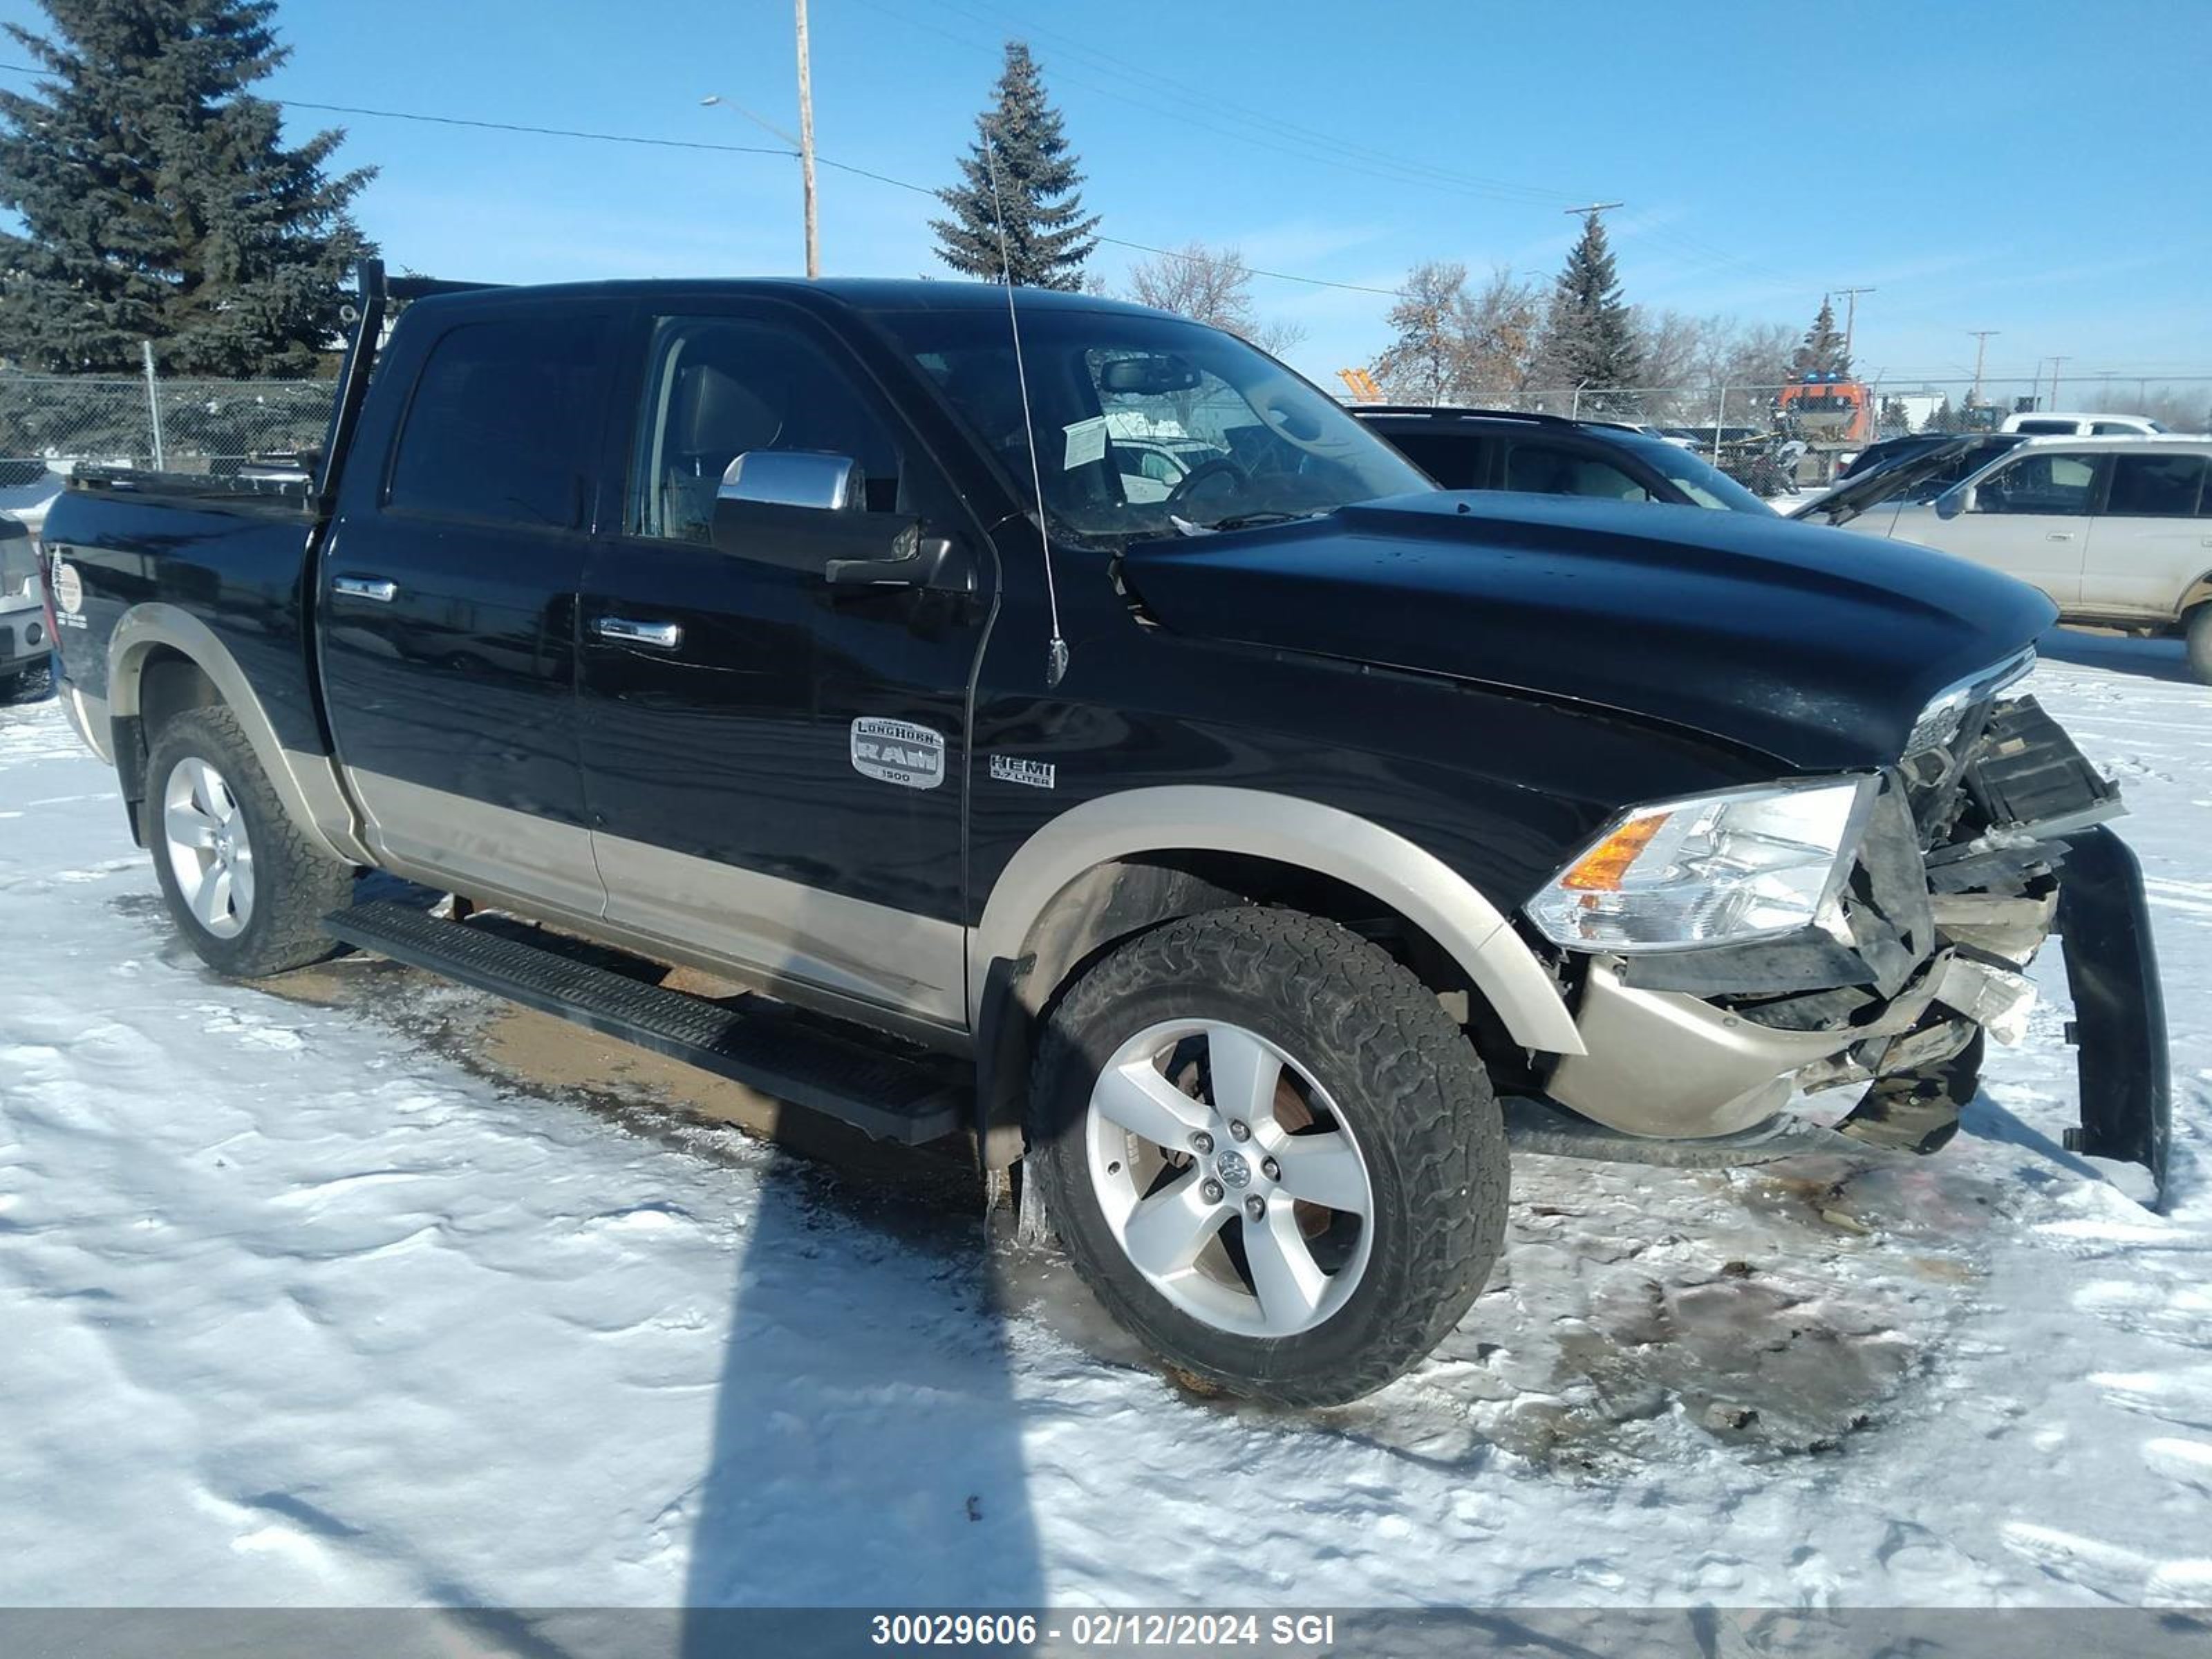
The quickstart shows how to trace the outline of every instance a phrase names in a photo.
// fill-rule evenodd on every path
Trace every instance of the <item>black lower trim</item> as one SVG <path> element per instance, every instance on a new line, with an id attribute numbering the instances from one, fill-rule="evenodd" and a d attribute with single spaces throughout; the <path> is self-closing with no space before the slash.
<path id="1" fill-rule="evenodd" d="M 741 1083 L 781 1100 L 848 1122 L 878 1139 L 918 1145 L 963 1131 L 973 1121 L 972 1087 L 964 1066 L 927 1054 L 897 1052 L 860 1036 L 837 1034 L 769 999 L 746 996 L 735 1006 L 656 986 L 483 925 L 441 920 L 398 902 L 380 901 L 335 912 L 325 922 L 331 934 L 349 945 L 451 978 Z"/>
<path id="2" fill-rule="evenodd" d="M 2163 1000 L 2139 865 L 2127 844 L 2107 827 L 2097 826 L 2068 838 L 2069 854 L 2063 866 L 2057 919 L 2075 1007 L 2081 1127 L 2068 1138 L 2072 1151 L 2141 1164 L 2152 1173 L 2163 1207 L 2171 1132 L 2170 1067 Z"/>

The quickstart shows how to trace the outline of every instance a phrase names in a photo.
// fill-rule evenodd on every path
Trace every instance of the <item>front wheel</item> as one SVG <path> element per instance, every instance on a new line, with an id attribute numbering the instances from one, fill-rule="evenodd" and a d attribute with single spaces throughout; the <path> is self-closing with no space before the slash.
<path id="1" fill-rule="evenodd" d="M 226 708 L 192 708 L 161 726 L 149 755 L 144 819 L 160 885 L 177 927 L 197 953 L 217 971 L 240 979 L 264 976 L 325 959 L 340 948 L 322 928 L 323 917 L 350 899 L 355 871 L 315 848 L 289 819 L 234 716 Z"/>
<path id="2" fill-rule="evenodd" d="M 1332 924 L 1291 912 L 1236 908 L 1173 921 L 1119 948 L 1084 975 L 1051 1016 L 1033 1079 L 1029 1158 L 1048 1211 L 1077 1270 L 1109 1310 L 1177 1370 L 1237 1392 L 1298 1407 L 1340 1403 L 1378 1389 L 1414 1365 L 1454 1327 L 1482 1286 L 1504 1240 L 1509 1170 L 1500 1115 L 1483 1066 L 1430 990 L 1376 946 Z"/>

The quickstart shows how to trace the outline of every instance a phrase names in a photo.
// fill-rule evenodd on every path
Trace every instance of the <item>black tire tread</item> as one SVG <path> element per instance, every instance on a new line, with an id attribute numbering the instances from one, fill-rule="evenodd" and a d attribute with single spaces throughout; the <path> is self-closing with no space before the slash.
<path id="1" fill-rule="evenodd" d="M 1416 976 L 1376 946 L 1339 926 L 1297 911 L 1253 908 L 1211 911 L 1160 926 L 1099 961 L 1066 994 L 1048 1026 L 1032 1076 L 1032 1103 L 1049 1100 L 1061 1067 L 1083 1061 L 1073 1035 L 1136 992 L 1168 981 L 1217 987 L 1273 1006 L 1324 1049 L 1351 1060 L 1409 1195 L 1410 1236 L 1398 1303 L 1407 1317 L 1348 1361 L 1320 1374 L 1233 1376 L 1170 1352 L 1173 1363 L 1221 1385 L 1300 1407 L 1339 1404 L 1380 1389 L 1420 1361 L 1455 1326 L 1484 1285 L 1503 1243 L 1510 1172 L 1502 1119 L 1487 1076 L 1465 1035 Z M 1079 1248 L 1068 1249 L 1080 1274 L 1112 1314 L 1157 1348 L 1164 1348 L 1147 1309 L 1114 1273 L 1099 1271 Z M 1048 1209 L 1057 1227 L 1066 1172 L 1049 1156 L 1041 1173 Z"/>
<path id="2" fill-rule="evenodd" d="M 2193 676 L 2200 683 L 2212 685 L 2212 601 L 2206 601 L 2197 605 L 2188 616 L 2185 629 L 2187 657 Z"/>
<path id="3" fill-rule="evenodd" d="M 148 836 L 162 890 L 180 930 L 203 959 L 227 975 L 245 979 L 264 977 L 330 958 L 344 949 L 323 929 L 323 918 L 350 902 L 356 870 L 322 851 L 291 818 L 262 769 L 241 725 L 228 708 L 212 706 L 184 710 L 164 723 L 152 738 L 148 761 Z M 159 794 L 176 762 L 189 754 L 214 763 L 239 799 L 252 840 L 255 880 L 254 914 L 236 939 L 219 939 L 206 933 L 186 912 L 173 884 L 161 840 Z"/>

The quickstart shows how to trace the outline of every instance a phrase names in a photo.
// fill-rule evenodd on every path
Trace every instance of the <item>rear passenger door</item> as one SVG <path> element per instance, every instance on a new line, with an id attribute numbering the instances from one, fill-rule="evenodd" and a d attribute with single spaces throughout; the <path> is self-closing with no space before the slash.
<path id="1" fill-rule="evenodd" d="M 2103 506 L 2092 522 L 2082 573 L 2081 606 L 2087 612 L 2119 617 L 2172 617 L 2182 593 L 2212 565 L 2212 501 L 2207 499 L 2208 459 L 2202 453 L 2157 450 L 2114 454 Z"/>
<path id="2" fill-rule="evenodd" d="M 401 350 L 378 366 L 379 383 L 348 468 L 341 514 L 325 542 L 318 572 L 323 685 L 339 758 L 379 858 L 393 869 L 480 897 L 517 899 L 587 917 L 599 915 L 604 898 L 591 857 L 574 726 L 575 615 L 612 355 L 612 308 L 569 301 L 455 307 L 451 314 L 434 300 L 398 336 Z"/>

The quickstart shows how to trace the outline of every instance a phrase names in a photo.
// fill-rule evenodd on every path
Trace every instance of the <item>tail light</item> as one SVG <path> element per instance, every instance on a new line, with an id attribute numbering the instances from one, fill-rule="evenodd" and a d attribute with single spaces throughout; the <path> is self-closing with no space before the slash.
<path id="1" fill-rule="evenodd" d="M 60 661 L 59 631 L 52 590 L 52 573 L 40 542 L 35 536 L 33 539 L 33 560 L 37 570 L 46 626 L 46 635 L 57 665 Z"/>

